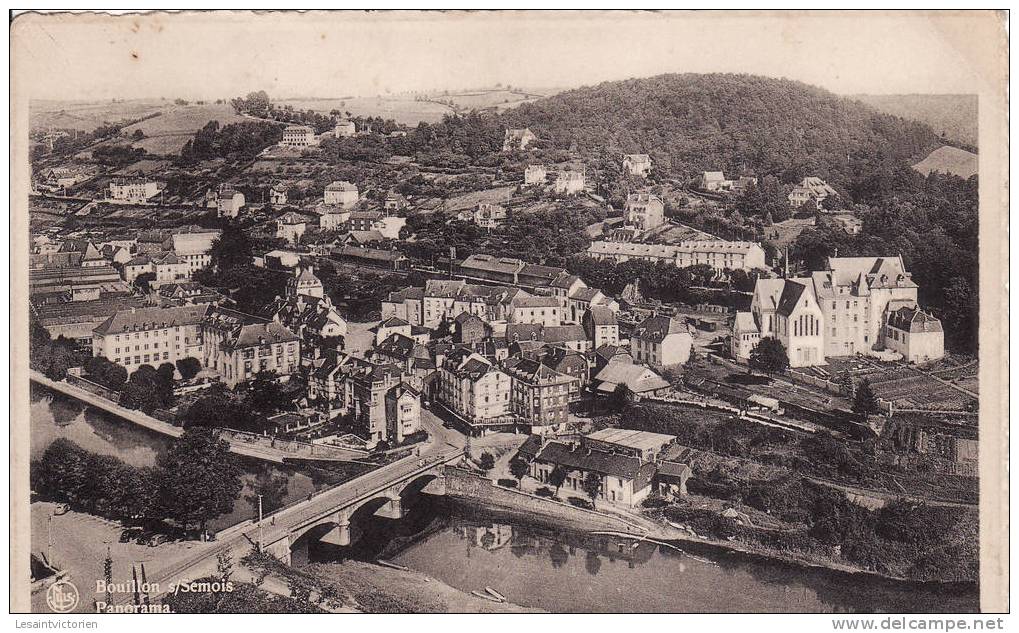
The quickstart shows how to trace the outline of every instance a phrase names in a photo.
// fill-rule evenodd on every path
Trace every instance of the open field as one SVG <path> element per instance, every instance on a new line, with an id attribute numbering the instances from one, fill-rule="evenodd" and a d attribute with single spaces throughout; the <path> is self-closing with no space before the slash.
<path id="1" fill-rule="evenodd" d="M 161 115 L 124 128 L 125 136 L 141 129 L 147 138 L 132 144 L 156 155 L 176 154 L 187 140 L 199 129 L 211 120 L 217 120 L 221 125 L 248 120 L 234 113 L 233 108 L 229 104 L 177 105 L 169 101 L 153 100 L 106 102 L 35 102 L 31 114 L 31 124 L 33 128 L 65 128 L 90 131 L 103 124 L 119 123 L 158 113 Z"/>
<path id="2" fill-rule="evenodd" d="M 136 119 L 158 112 L 165 112 L 174 107 L 172 102 L 157 100 L 131 100 L 127 101 L 33 101 L 30 105 L 30 125 L 32 129 L 61 128 L 90 131 L 101 125 Z"/>
<path id="3" fill-rule="evenodd" d="M 776 223 L 773 226 L 765 228 L 765 234 L 776 247 L 781 249 L 793 243 L 802 231 L 814 225 L 814 218 L 791 218 L 782 222 Z M 778 238 L 770 237 L 774 232 L 778 232 Z"/>
<path id="4" fill-rule="evenodd" d="M 289 105 L 298 110 L 312 110 L 326 114 L 335 109 L 341 112 L 349 112 L 354 116 L 379 116 L 385 119 L 392 119 L 400 124 L 415 126 L 422 121 L 432 123 L 440 121 L 443 115 L 453 110 L 439 103 L 415 101 L 412 97 L 354 97 L 334 99 L 288 99 L 273 101 L 281 106 Z"/>
<path id="5" fill-rule="evenodd" d="M 183 106 L 171 105 L 160 110 L 163 115 L 125 128 L 124 132 L 129 135 L 140 128 L 147 138 L 132 144 L 156 155 L 177 154 L 186 141 L 192 138 L 195 132 L 214 119 L 219 122 L 220 126 L 249 120 L 234 113 L 232 106 L 228 104 L 208 104 Z"/>
<path id="6" fill-rule="evenodd" d="M 925 175 L 935 172 L 947 173 L 957 175 L 963 178 L 968 178 L 978 172 L 978 156 L 970 152 L 950 146 L 943 146 L 933 151 L 922 161 L 913 165 L 913 169 Z"/>
<path id="7" fill-rule="evenodd" d="M 466 209 L 473 209 L 479 202 L 486 202 L 500 204 L 505 204 L 512 196 L 517 186 L 506 186 L 497 188 L 478 191 L 467 193 L 448 199 L 445 205 L 446 211 L 458 211 Z"/>

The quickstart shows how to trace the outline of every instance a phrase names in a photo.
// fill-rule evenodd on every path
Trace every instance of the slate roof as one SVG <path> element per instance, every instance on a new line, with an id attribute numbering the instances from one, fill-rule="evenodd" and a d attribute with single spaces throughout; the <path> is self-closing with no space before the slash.
<path id="1" fill-rule="evenodd" d="M 589 308 L 586 314 L 592 324 L 598 326 L 609 326 L 618 324 L 616 315 L 610 308 L 603 306 L 594 306 Z"/>
<path id="2" fill-rule="evenodd" d="M 785 280 L 785 284 L 777 308 L 778 313 L 788 317 L 793 313 L 800 298 L 806 290 L 806 285 L 790 280 Z"/>
<path id="3" fill-rule="evenodd" d="M 942 326 L 940 321 L 930 314 L 914 307 L 903 307 L 890 313 L 888 317 L 888 325 L 911 333 L 930 332 L 942 332 Z"/>
<path id="4" fill-rule="evenodd" d="M 565 444 L 553 441 L 546 444 L 536 457 L 536 461 L 561 465 L 569 469 L 579 470 L 644 482 L 645 485 L 635 485 L 636 490 L 642 489 L 654 474 L 656 466 L 650 462 L 643 462 L 638 458 L 577 447 L 573 449 Z"/>
<path id="5" fill-rule="evenodd" d="M 210 309 L 207 304 L 195 306 L 183 306 L 163 308 L 143 308 L 119 311 L 95 328 L 94 332 L 99 335 L 118 334 L 149 329 L 190 325 L 195 325 L 203 321 Z"/>
<path id="6" fill-rule="evenodd" d="M 670 334 L 682 333 L 686 332 L 685 326 L 677 320 L 666 316 L 654 316 L 646 319 L 635 328 L 632 334 L 632 338 L 637 338 L 655 343 L 660 343 Z"/>
<path id="7" fill-rule="evenodd" d="M 626 384 L 632 392 L 639 394 L 666 388 L 670 386 L 663 378 L 653 371 L 646 367 L 624 362 L 610 362 L 593 378 L 595 382 L 600 383 L 598 390 L 609 394 L 620 384 Z"/>

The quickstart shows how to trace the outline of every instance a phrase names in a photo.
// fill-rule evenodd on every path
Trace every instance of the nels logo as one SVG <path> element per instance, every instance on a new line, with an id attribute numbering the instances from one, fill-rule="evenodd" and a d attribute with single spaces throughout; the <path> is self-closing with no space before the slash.
<path id="1" fill-rule="evenodd" d="M 79 594 L 75 585 L 67 580 L 59 580 L 47 589 L 46 598 L 47 604 L 51 610 L 57 613 L 71 613 L 76 607 L 79 600 Z"/>

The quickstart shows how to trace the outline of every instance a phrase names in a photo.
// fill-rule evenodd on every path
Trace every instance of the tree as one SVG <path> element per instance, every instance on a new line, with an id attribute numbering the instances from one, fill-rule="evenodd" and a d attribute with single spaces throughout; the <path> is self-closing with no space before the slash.
<path id="1" fill-rule="evenodd" d="M 880 412 L 881 409 L 876 396 L 874 393 L 869 380 L 864 379 L 857 388 L 852 407 L 852 411 L 862 416 L 866 416 L 871 414 Z"/>
<path id="2" fill-rule="evenodd" d="M 127 380 L 128 376 L 126 368 L 101 356 L 96 356 L 88 359 L 85 364 L 84 368 L 90 380 L 114 390 L 119 390 Z"/>
<path id="3" fill-rule="evenodd" d="M 249 383 L 247 395 L 245 401 L 255 413 L 272 414 L 286 407 L 289 403 L 284 390 L 278 380 L 278 375 L 275 371 L 263 370 L 255 374 L 254 379 Z"/>
<path id="4" fill-rule="evenodd" d="M 844 394 L 851 397 L 854 395 L 855 385 L 853 380 L 848 370 L 843 370 L 839 375 L 837 383 Z"/>
<path id="5" fill-rule="evenodd" d="M 547 482 L 555 487 L 555 494 L 557 497 L 561 487 L 565 482 L 569 473 L 565 468 L 560 465 L 556 465 L 549 473 Z"/>
<path id="6" fill-rule="evenodd" d="M 134 283 L 135 286 L 145 293 L 149 292 L 151 288 L 151 282 L 155 281 L 156 277 L 155 272 L 146 272 L 140 274 L 135 278 Z"/>
<path id="7" fill-rule="evenodd" d="M 768 374 L 779 373 L 788 368 L 789 362 L 787 354 L 783 344 L 776 337 L 763 337 L 752 350 L 749 359 L 749 366 L 751 370 L 757 370 Z"/>
<path id="8" fill-rule="evenodd" d="M 186 357 L 188 358 L 179 359 L 176 363 L 176 368 L 184 380 L 192 380 L 201 370 L 201 363 L 199 359 L 192 357 Z"/>
<path id="9" fill-rule="evenodd" d="M 493 469 L 495 465 L 495 461 L 493 455 L 486 451 L 481 454 L 479 462 L 479 466 L 481 470 L 487 473 Z"/>
<path id="10" fill-rule="evenodd" d="M 166 516 L 180 523 L 184 529 L 196 524 L 203 533 L 209 520 L 233 511 L 234 504 L 242 488 L 241 470 L 230 450 L 229 443 L 219 438 L 217 432 L 207 428 L 192 427 L 186 429 L 157 460 L 157 485 L 159 502 Z"/>
<path id="11" fill-rule="evenodd" d="M 131 138 L 135 141 L 139 141 L 145 138 L 145 133 L 140 129 L 136 129 L 134 133 L 132 134 Z"/>
<path id="12" fill-rule="evenodd" d="M 634 394 L 627 384 L 621 383 L 616 386 L 612 393 L 610 404 L 611 408 L 616 411 L 623 411 L 633 406 L 634 400 Z"/>
<path id="13" fill-rule="evenodd" d="M 594 472 L 589 472 L 585 477 L 583 481 L 583 489 L 591 499 L 592 503 L 594 507 L 597 498 L 601 491 L 602 483 L 602 476 Z"/>
<path id="14" fill-rule="evenodd" d="M 520 482 L 524 476 L 528 474 L 530 469 L 528 463 L 521 459 L 513 459 L 510 463 L 510 473 Z"/>

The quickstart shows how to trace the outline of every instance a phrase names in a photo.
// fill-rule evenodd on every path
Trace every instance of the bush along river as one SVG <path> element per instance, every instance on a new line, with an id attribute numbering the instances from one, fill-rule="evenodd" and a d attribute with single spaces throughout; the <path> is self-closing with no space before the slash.
<path id="1" fill-rule="evenodd" d="M 371 560 L 384 559 L 420 572 L 467 593 L 490 587 L 514 604 L 554 612 L 975 612 L 980 609 L 976 584 L 928 584 L 901 582 L 759 559 L 695 544 L 642 541 L 575 531 L 557 530 L 445 498 L 425 496 L 400 521 L 371 517 L 359 527 L 360 537 L 349 547 L 338 547 L 318 542 L 297 542 L 292 562 L 298 567 L 314 565 L 317 573 L 343 575 L 339 562 L 345 559 Z"/>

